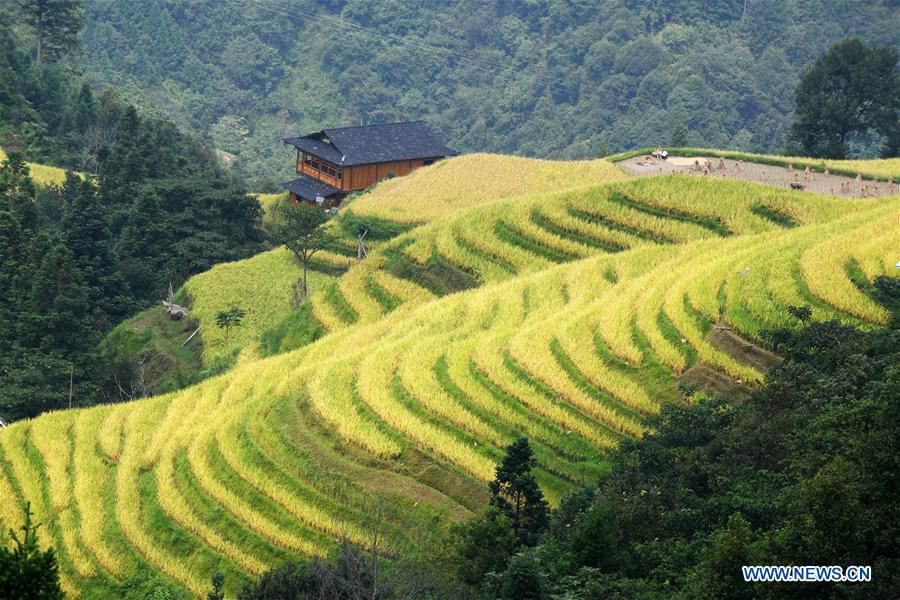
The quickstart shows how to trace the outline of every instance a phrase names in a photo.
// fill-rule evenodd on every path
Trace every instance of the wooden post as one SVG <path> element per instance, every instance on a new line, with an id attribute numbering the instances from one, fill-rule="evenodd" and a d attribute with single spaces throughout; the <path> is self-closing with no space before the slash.
<path id="1" fill-rule="evenodd" d="M 368 232 L 368 228 L 361 233 L 358 234 L 358 246 L 357 251 L 358 253 L 357 260 L 360 261 L 364 258 L 367 258 L 367 251 L 364 243 L 364 239 Z"/>
<path id="2" fill-rule="evenodd" d="M 73 389 L 74 371 L 74 364 L 70 368 L 70 380 L 69 399 L 68 408 L 72 409 L 74 388 Z"/>

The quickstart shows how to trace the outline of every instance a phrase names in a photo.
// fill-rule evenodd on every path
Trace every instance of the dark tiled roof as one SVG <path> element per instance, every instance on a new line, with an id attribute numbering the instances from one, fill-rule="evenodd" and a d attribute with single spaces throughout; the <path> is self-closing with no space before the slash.
<path id="1" fill-rule="evenodd" d="M 305 136 L 285 139 L 286 143 L 337 164 L 354 165 L 426 158 L 452 156 L 458 154 L 444 145 L 424 121 L 416 121 L 354 127 L 330 128 Z"/>
<path id="2" fill-rule="evenodd" d="M 292 145 L 301 150 L 322 158 L 327 161 L 337 164 L 341 164 L 343 154 L 332 145 L 312 137 L 296 137 L 294 138 L 288 138 L 283 141 L 286 143 Z"/>
<path id="3" fill-rule="evenodd" d="M 318 195 L 325 198 L 342 193 L 339 189 L 307 176 L 300 175 L 297 179 L 283 183 L 282 187 L 305 199 L 314 201 Z"/>

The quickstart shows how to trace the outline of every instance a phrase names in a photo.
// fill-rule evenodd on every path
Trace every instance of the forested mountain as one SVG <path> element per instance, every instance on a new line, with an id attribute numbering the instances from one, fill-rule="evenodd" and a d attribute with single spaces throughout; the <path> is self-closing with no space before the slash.
<path id="1" fill-rule="evenodd" d="M 458 150 L 489 150 L 547 157 L 584 157 L 651 144 L 667 144 L 674 129 L 685 126 L 688 144 L 770 152 L 784 150 L 797 81 L 802 68 L 838 39 L 852 34 L 866 41 L 897 46 L 900 34 L 896 1 L 760 0 L 660 0 L 636 2 L 621 0 L 455 0 L 450 2 L 373 0 L 224 0 L 216 3 L 181 0 L 87 0 L 84 67 L 91 76 L 129 89 L 132 101 L 161 112 L 209 137 L 219 149 L 239 155 L 238 168 L 242 173 L 272 177 L 288 174 L 290 159 L 278 142 L 282 134 L 336 124 L 428 118 Z M 879 143 L 857 144 L 855 149 L 872 152 Z"/>
<path id="2" fill-rule="evenodd" d="M 41 63 L 28 46 L 37 38 L 31 11 L 39 3 L 3 4 L 0 23 L 0 144 L 9 160 L 0 159 L 0 418 L 10 421 L 69 405 L 77 406 L 121 398 L 99 353 L 101 339 L 113 326 L 137 310 L 160 301 L 169 284 L 180 285 L 188 276 L 206 270 L 219 262 L 247 257 L 261 248 L 260 207 L 197 137 L 185 133 L 169 120 L 142 115 L 117 97 L 114 89 L 97 93 L 67 65 L 72 51 L 61 42 L 81 25 L 78 3 L 69 3 L 71 20 L 56 20 L 43 33 Z M 68 175 L 60 186 L 37 187 L 25 160 L 44 161 L 86 173 Z M 62 10 L 58 4 L 42 3 L 41 11 Z"/>

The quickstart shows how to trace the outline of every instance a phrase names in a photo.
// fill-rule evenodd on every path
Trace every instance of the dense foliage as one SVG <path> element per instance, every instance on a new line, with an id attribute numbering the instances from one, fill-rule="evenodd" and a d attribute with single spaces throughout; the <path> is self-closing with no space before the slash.
<path id="1" fill-rule="evenodd" d="M 56 62 L 48 61 L 39 66 L 28 52 L 21 47 L 22 42 L 8 26 L 9 21 L 1 20 L 0 25 L 0 146 L 7 151 L 20 150 L 32 161 L 50 163 L 81 170 L 96 170 L 99 149 L 111 136 L 115 123 L 101 120 L 97 113 L 97 101 L 88 85 L 68 73 L 65 67 Z"/>
<path id="2" fill-rule="evenodd" d="M 840 38 L 853 34 L 867 42 L 897 46 L 899 33 L 895 3 L 887 0 L 851 4 L 821 0 L 662 0 L 650 2 L 549 0 L 537 2 L 458 0 L 452 2 L 344 0 L 191 2 L 164 0 L 138 2 L 87 0 L 86 69 L 93 77 L 128 88 L 135 99 L 207 136 L 219 149 L 237 155 L 236 169 L 251 176 L 288 176 L 292 154 L 280 145 L 280 137 L 326 126 L 427 117 L 459 151 L 488 150 L 547 157 L 592 157 L 599 153 L 667 143 L 682 125 L 687 145 L 770 152 L 783 150 L 800 71 Z M 880 140 L 854 141 L 851 150 L 877 151 Z"/>
<path id="3" fill-rule="evenodd" d="M 37 530 L 39 525 L 33 523 L 30 505 L 26 505 L 25 520 L 18 534 L 10 529 L 9 535 L 13 544 L 11 548 L 4 544 L 0 545 L 0 597 L 4 600 L 17 600 L 25 598 L 36 600 L 62 600 L 64 595 L 60 587 L 59 575 L 56 555 L 52 547 L 42 551 L 38 543 Z"/>
<path id="4" fill-rule="evenodd" d="M 790 134 L 791 141 L 799 146 L 802 154 L 808 156 L 842 159 L 848 156 L 848 142 L 854 137 L 863 137 L 875 131 L 886 140 L 883 150 L 884 157 L 900 155 L 900 78 L 897 49 L 886 46 L 868 47 L 857 39 L 852 38 L 836 44 L 804 71 L 797 92 L 797 110 Z"/>
<path id="5" fill-rule="evenodd" d="M 538 547 L 499 556 L 497 550 L 507 547 L 512 526 L 472 528 L 461 549 L 476 540 L 498 571 L 471 582 L 471 555 L 459 554 L 460 576 L 491 598 L 606 598 L 610 597 L 675 598 L 771 598 L 837 597 L 893 598 L 900 587 L 895 541 L 898 534 L 898 465 L 900 377 L 900 313 L 896 312 L 900 295 L 896 280 L 880 278 L 876 291 L 896 311 L 892 326 L 867 333 L 833 322 L 810 325 L 799 331 L 779 330 L 769 333 L 770 340 L 788 359 L 767 378 L 766 385 L 742 405 L 735 406 L 720 400 L 706 400 L 690 406 L 668 405 L 650 421 L 652 432 L 640 440 L 626 442 L 613 454 L 611 471 L 594 487 L 586 487 L 572 494 L 553 512 L 549 532 Z M 740 566 L 757 564 L 872 565 L 874 581 L 864 584 L 744 584 Z M 506 589 L 530 589 L 528 596 L 509 594 Z"/>
<path id="6" fill-rule="evenodd" d="M 170 282 L 179 285 L 190 275 L 205 271 L 219 262 L 244 258 L 260 249 L 260 206 L 223 170 L 214 156 L 170 121 L 145 117 L 107 91 L 96 98 L 89 86 L 58 63 L 47 59 L 41 64 L 20 46 L 17 35 L 4 22 L 0 28 L 0 140 L 10 156 L 0 167 L 0 329 L 0 417 L 13 420 L 66 405 L 92 403 L 103 397 L 116 397 L 111 380 L 128 374 L 106 372 L 96 349 L 103 335 L 135 310 L 160 300 Z M 60 187 L 38 188 L 32 180 L 24 157 L 90 170 L 95 176 L 69 175 Z M 26 2 L 15 16 L 29 23 Z M 46 46 L 46 59 L 58 57 L 49 50 L 64 44 Z"/>

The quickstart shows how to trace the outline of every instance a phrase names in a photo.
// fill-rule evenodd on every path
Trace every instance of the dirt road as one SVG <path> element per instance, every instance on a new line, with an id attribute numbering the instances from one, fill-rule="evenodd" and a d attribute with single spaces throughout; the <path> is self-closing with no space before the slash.
<path id="1" fill-rule="evenodd" d="M 643 157 L 636 157 L 616 163 L 619 167 L 634 176 L 647 176 L 676 173 L 689 174 L 704 177 L 726 178 L 749 181 L 791 189 L 792 184 L 803 187 L 805 191 L 838 196 L 860 198 L 873 198 L 900 193 L 900 185 L 862 180 L 831 174 L 812 172 L 807 173 L 802 169 L 796 169 L 710 157 L 686 157 L 669 156 L 668 160 L 656 160 L 649 164 L 643 164 Z"/>

